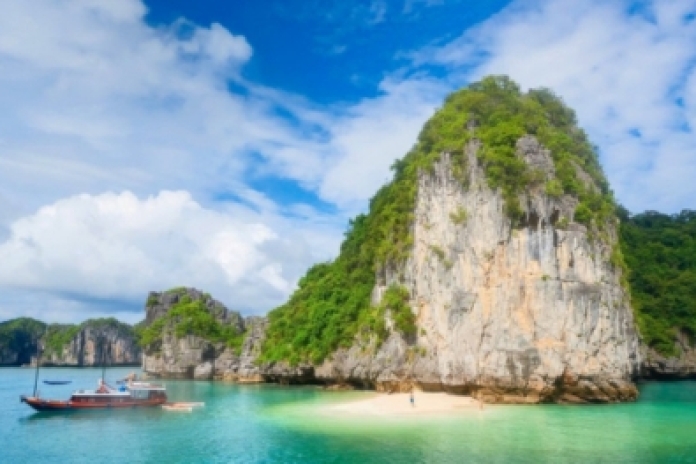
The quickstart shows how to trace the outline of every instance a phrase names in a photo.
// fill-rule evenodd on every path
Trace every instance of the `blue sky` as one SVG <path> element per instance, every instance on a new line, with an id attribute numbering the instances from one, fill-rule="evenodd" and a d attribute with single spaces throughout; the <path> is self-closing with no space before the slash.
<path id="1" fill-rule="evenodd" d="M 278 1 L 267 1 L 260 8 L 258 2 L 244 1 L 231 3 L 206 0 L 195 2 L 177 0 L 145 2 L 150 9 L 146 19 L 152 25 L 168 25 L 182 16 L 198 24 L 219 23 L 234 33 L 243 35 L 253 46 L 255 53 L 243 71 L 244 76 L 253 81 L 302 95 L 317 103 L 352 102 L 378 94 L 377 87 L 384 75 L 408 64 L 402 55 L 430 43 L 443 43 L 456 37 L 465 28 L 486 19 L 510 2 L 495 0 L 481 2 L 395 1 L 367 1 L 353 2 L 308 0 Z"/>
<path id="2" fill-rule="evenodd" d="M 109 314 L 131 322 L 140 320 L 147 292 L 179 285 L 198 286 L 244 314 L 262 314 L 285 300 L 309 265 L 335 256 L 348 219 L 366 208 L 368 199 L 390 177 L 389 166 L 413 145 L 419 129 L 448 93 L 486 74 L 508 74 L 525 88 L 549 86 L 576 109 L 580 122 L 600 149 L 601 160 L 619 201 L 633 211 L 653 209 L 669 212 L 696 207 L 696 135 L 696 0 L 668 1 L 531 0 L 474 2 L 438 0 L 298 1 L 237 2 L 165 0 L 7 0 L 0 22 L 0 281 L 0 320 L 25 315 L 62 323 Z"/>

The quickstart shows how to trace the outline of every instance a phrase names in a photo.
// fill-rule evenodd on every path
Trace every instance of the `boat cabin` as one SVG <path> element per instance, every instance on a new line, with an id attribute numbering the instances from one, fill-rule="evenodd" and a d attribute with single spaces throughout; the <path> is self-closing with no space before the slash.
<path id="1" fill-rule="evenodd" d="M 73 393 L 70 401 L 76 405 L 88 403 L 89 404 L 112 404 L 142 402 L 150 402 L 163 403 L 167 401 L 166 388 L 162 385 L 152 384 L 145 382 L 130 382 L 117 388 L 113 388 L 102 382 L 97 390 L 78 390 Z"/>

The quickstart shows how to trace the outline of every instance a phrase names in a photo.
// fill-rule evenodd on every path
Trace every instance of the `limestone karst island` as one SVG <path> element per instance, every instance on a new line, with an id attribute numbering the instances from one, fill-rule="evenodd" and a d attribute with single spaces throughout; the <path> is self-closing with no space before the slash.
<path id="1" fill-rule="evenodd" d="M 392 165 L 393 179 L 372 197 L 368 212 L 352 219 L 337 259 L 310 268 L 288 301 L 264 317 L 243 317 L 203 291 L 184 287 L 148 294 L 144 303 L 144 321 L 132 327 L 114 320 L 90 320 L 78 326 L 47 324 L 31 319 L 16 319 L 0 324 L 0 362 L 4 365 L 28 365 L 41 345 L 43 366 L 140 366 L 149 378 L 215 380 L 247 383 L 307 384 L 395 392 L 419 391 L 469 395 L 485 403 L 603 403 L 633 401 L 638 397 L 635 381 L 642 378 L 686 378 L 696 376 L 696 355 L 690 338 L 696 328 L 693 292 L 695 213 L 670 216 L 652 212 L 631 216 L 616 203 L 593 148 L 570 108 L 548 89 L 522 90 L 509 78 L 492 76 L 450 95 L 422 130 L 413 149 Z M 683 238 L 665 242 L 659 230 Z M 663 272 L 673 273 L 667 282 L 653 282 Z M 669 259 L 684 261 L 675 270 Z"/>
<path id="2" fill-rule="evenodd" d="M 696 0 L 245 0 L 3 0 L 0 21 L 0 464 L 696 464 Z"/>

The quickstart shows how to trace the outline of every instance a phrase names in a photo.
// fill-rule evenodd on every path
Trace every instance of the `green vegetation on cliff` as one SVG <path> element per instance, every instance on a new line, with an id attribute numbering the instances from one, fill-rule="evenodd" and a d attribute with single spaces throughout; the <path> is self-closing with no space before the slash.
<path id="1" fill-rule="evenodd" d="M 46 328 L 46 324 L 40 321 L 30 318 L 23 317 L 1 322 L 0 323 L 0 343 L 9 345 L 19 333 L 33 338 L 37 338 L 41 336 Z"/>
<path id="2" fill-rule="evenodd" d="M 151 349 L 160 345 L 165 330 L 171 330 L 178 339 L 190 335 L 196 336 L 215 343 L 224 342 L 227 346 L 236 350 L 240 350 L 244 339 L 244 334 L 239 332 L 236 327 L 222 323 L 208 308 L 204 299 L 193 299 L 182 293 L 181 298 L 171 307 L 167 313 L 157 319 L 148 326 L 138 326 L 137 331 L 140 345 L 145 348 Z"/>
<path id="3" fill-rule="evenodd" d="M 692 341 L 696 340 L 696 211 L 686 211 L 679 214 L 667 215 L 652 211 L 630 217 L 623 210 L 621 230 L 621 243 L 624 256 L 630 270 L 629 279 L 632 297 L 632 303 L 635 310 L 638 324 L 645 343 L 665 355 L 675 355 L 675 331 L 680 330 L 689 335 Z"/>
<path id="4" fill-rule="evenodd" d="M 444 151 L 450 153 L 453 163 L 453 174 L 467 187 L 465 145 L 475 139 L 483 143 L 478 155 L 490 187 L 501 190 L 505 198 L 506 210 L 514 225 L 523 218 L 518 196 L 532 186 L 538 186 L 556 198 L 567 193 L 579 199 L 575 220 L 600 229 L 614 217 L 615 205 L 594 149 L 576 123 L 574 112 L 549 90 L 541 89 L 523 93 L 517 84 L 506 77 L 494 75 L 450 95 L 443 106 L 424 126 L 413 149 L 403 158 L 393 163 L 393 180 L 379 190 L 369 203 L 369 213 L 351 221 L 338 257 L 335 261 L 314 265 L 300 281 L 298 288 L 287 303 L 270 312 L 268 329 L 262 351 L 261 361 L 288 361 L 292 364 L 304 361 L 319 363 L 338 348 L 351 346 L 357 334 L 374 334 L 379 342 L 388 335 L 384 322 L 385 306 L 371 306 L 371 293 L 376 281 L 375 274 L 386 268 L 396 269 L 408 256 L 414 242 L 411 233 L 417 192 L 418 172 L 431 170 Z M 552 154 L 557 179 L 547 181 L 544 174 L 530 169 L 516 154 L 516 143 L 525 134 L 534 135 Z M 408 335 L 416 329 L 408 302 L 408 291 L 399 289 L 399 298 L 388 292 L 391 313 L 396 329 Z M 452 216 L 453 223 L 466 222 L 466 211 Z M 591 179 L 585 182 L 580 179 L 579 168 Z M 567 224 L 570 218 L 560 218 L 561 223 Z"/>
<path id="5" fill-rule="evenodd" d="M 531 186 L 543 184 L 547 193 L 555 198 L 565 194 L 575 195 L 580 201 L 575 220 L 589 225 L 593 222 L 600 230 L 606 221 L 614 217 L 615 205 L 595 150 L 588 140 L 584 131 L 578 127 L 574 112 L 548 89 L 534 89 L 522 94 L 517 84 L 505 77 L 488 77 L 448 96 L 444 106 L 426 124 L 413 151 L 419 167 L 424 168 L 431 166 L 443 152 L 450 152 L 455 160 L 454 172 L 465 184 L 463 147 L 469 140 L 476 139 L 483 143 L 478 156 L 483 165 L 488 183 L 491 188 L 502 190 L 506 203 L 506 211 L 513 221 L 521 220 L 522 210 L 517 197 Z M 547 182 L 543 173 L 530 169 L 522 159 L 516 155 L 516 143 L 524 135 L 534 135 L 543 146 L 551 151 L 557 178 Z M 578 167 L 588 174 L 594 186 L 583 182 L 578 174 Z"/>
<path id="6" fill-rule="evenodd" d="M 404 287 L 392 285 L 384 293 L 380 306 L 384 312 L 390 311 L 390 315 L 397 330 L 407 337 L 416 335 L 417 329 L 415 322 L 415 317 L 409 305 L 409 299 L 410 295 L 407 289 Z"/>
<path id="7" fill-rule="evenodd" d="M 71 343 L 80 332 L 85 329 L 89 329 L 95 331 L 103 331 L 107 330 L 114 331 L 120 336 L 125 337 L 135 337 L 135 332 L 132 326 L 121 322 L 114 318 L 96 318 L 87 320 L 79 324 L 51 324 L 47 326 L 46 333 L 42 340 L 45 354 L 55 353 L 60 354 L 67 345 Z"/>
<path id="8" fill-rule="evenodd" d="M 47 328 L 44 338 L 42 339 L 42 343 L 44 351 L 44 355 L 49 355 L 53 353 L 60 354 L 64 348 L 73 340 L 80 330 L 80 326 L 73 324 L 50 324 Z"/>

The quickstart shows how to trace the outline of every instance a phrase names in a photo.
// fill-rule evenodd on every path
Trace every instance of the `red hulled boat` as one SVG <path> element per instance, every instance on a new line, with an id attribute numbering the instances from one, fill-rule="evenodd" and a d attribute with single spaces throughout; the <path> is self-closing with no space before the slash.
<path id="1" fill-rule="evenodd" d="M 117 408 L 127 408 L 161 406 L 167 402 L 166 387 L 162 385 L 145 382 L 131 381 L 125 383 L 118 388 L 114 388 L 101 381 L 98 390 L 78 390 L 74 392 L 69 400 L 63 400 L 45 399 L 38 396 L 21 396 L 21 401 L 38 411 L 54 411 L 87 410 Z"/>

